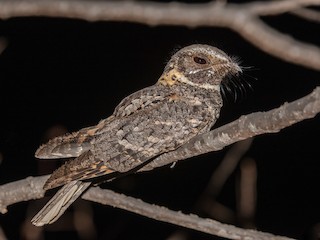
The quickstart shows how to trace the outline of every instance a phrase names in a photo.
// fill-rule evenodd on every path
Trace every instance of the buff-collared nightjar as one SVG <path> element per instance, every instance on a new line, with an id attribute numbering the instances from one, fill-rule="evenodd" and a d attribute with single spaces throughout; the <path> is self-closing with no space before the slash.
<path id="1" fill-rule="evenodd" d="M 73 133 L 58 137 L 39 147 L 35 154 L 37 158 L 47 159 L 56 158 L 72 158 L 56 170 L 52 174 L 43 187 L 46 190 L 64 185 L 32 220 L 33 224 L 37 226 L 53 223 L 62 215 L 66 208 L 80 196 L 91 184 L 93 179 L 113 173 L 124 173 L 143 165 L 161 154 L 175 150 L 197 135 L 209 131 L 219 117 L 222 101 L 220 89 L 222 81 L 230 76 L 239 74 L 242 70 L 237 63 L 220 49 L 207 45 L 195 44 L 181 49 L 171 57 L 158 81 L 153 85 L 138 91 L 124 98 L 116 108 L 111 116 L 101 121 L 95 126 L 85 128 Z"/>

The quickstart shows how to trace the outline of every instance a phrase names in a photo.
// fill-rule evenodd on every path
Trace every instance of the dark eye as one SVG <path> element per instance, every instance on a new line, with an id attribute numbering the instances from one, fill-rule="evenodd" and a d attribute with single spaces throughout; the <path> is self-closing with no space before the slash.
<path id="1" fill-rule="evenodd" d="M 199 64 L 206 64 L 207 62 L 204 58 L 196 57 L 192 58 L 195 60 L 193 61 Z"/>

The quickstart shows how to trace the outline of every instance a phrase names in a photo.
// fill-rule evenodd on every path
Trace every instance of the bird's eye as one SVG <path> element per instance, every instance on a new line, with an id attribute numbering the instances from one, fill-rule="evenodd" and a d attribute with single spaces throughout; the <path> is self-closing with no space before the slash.
<path id="1" fill-rule="evenodd" d="M 193 58 L 194 62 L 196 62 L 198 64 L 205 64 L 208 62 L 203 58 L 199 57 L 195 57 Z"/>

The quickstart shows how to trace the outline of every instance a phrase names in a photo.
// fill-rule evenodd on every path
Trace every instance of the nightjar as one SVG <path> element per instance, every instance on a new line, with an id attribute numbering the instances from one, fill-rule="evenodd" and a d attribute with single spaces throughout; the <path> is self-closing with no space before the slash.
<path id="1" fill-rule="evenodd" d="M 218 118 L 222 104 L 220 89 L 222 81 L 230 76 L 239 74 L 242 70 L 237 63 L 222 51 L 212 46 L 196 44 L 188 46 L 178 51 L 171 57 L 157 83 L 136 92 L 123 99 L 115 109 L 111 116 L 101 121 L 95 126 L 82 129 L 76 132 L 52 139 L 37 150 L 35 156 L 42 159 L 59 158 L 73 158 L 52 173 L 44 186 L 45 190 L 64 185 L 56 194 L 32 220 L 33 225 L 39 226 L 52 223 L 58 219 L 72 202 L 76 200 L 92 183 L 95 178 L 113 173 L 123 173 L 147 164 L 151 160 L 164 153 L 175 150 L 197 135 L 209 131 Z"/>

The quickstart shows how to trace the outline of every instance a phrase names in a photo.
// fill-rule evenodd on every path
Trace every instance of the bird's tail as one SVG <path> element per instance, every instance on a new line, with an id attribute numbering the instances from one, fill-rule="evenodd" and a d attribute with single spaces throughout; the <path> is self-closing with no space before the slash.
<path id="1" fill-rule="evenodd" d="M 36 226 L 42 226 L 46 224 L 50 224 L 56 221 L 66 210 L 90 185 L 92 183 L 88 182 L 76 181 L 72 181 L 61 188 L 50 200 L 31 220 L 32 224 Z"/>

